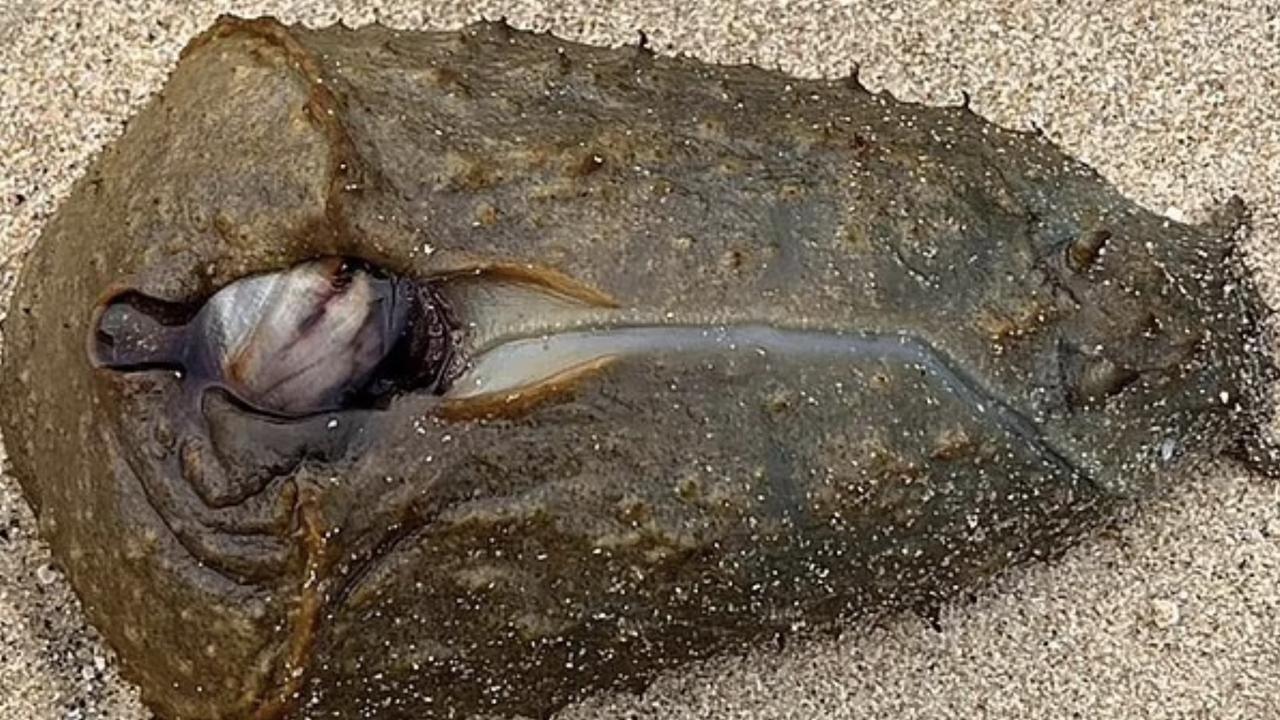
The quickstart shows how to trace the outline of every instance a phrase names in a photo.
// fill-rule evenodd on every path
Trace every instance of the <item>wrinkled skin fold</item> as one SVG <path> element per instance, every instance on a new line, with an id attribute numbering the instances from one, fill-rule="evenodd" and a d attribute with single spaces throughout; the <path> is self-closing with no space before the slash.
<path id="1" fill-rule="evenodd" d="M 190 44 L 167 85 L 90 168 L 27 261 L 6 329 L 0 420 L 14 471 L 89 614 L 161 718 L 546 716 L 593 691 L 643 687 L 659 671 L 806 627 L 844 626 L 850 617 L 949 602 L 1018 561 L 1049 556 L 1199 462 L 1227 454 L 1264 466 L 1274 365 L 1262 327 L 1267 312 L 1237 251 L 1241 209 L 1230 205 L 1211 226 L 1184 226 L 1141 209 L 1038 135 L 995 128 L 962 107 L 928 108 L 869 93 L 854 80 L 800 80 L 750 67 L 714 67 L 631 48 L 597 49 L 487 23 L 445 33 L 297 28 L 227 17 Z M 272 330 L 326 328 L 324 335 L 231 333 L 201 307 L 260 307 L 275 301 Z M 355 348 L 298 385 L 284 384 L 314 348 Z M 213 327 L 270 354 L 217 356 Z M 287 273 L 300 266 L 323 270 L 324 283 Z"/>

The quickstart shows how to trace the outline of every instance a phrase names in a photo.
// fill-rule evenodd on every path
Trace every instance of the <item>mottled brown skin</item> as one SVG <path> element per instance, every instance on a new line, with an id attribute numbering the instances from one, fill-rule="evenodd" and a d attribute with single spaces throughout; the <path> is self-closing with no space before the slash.
<path id="1" fill-rule="evenodd" d="M 869 93 L 854 80 L 799 80 L 751 67 L 715 67 L 632 48 L 598 49 L 485 23 L 451 33 L 288 29 L 272 21 L 223 20 L 191 44 L 166 87 L 89 170 L 29 258 L 8 324 L 1 390 L 5 439 L 16 474 L 87 610 L 159 716 L 176 718 L 397 717 L 544 716 L 593 690 L 641 686 L 661 669 L 851 615 L 939 603 L 1028 557 L 1051 555 L 1186 461 L 1255 448 L 1274 369 L 1257 330 L 1265 310 L 1235 252 L 1231 223 L 1198 229 L 1143 211 L 1039 136 L 996 128 L 962 107 L 928 108 Z M 1039 446 L 996 422 L 938 378 L 895 360 L 824 361 L 760 354 L 625 357 L 533 407 L 494 417 L 447 416 L 432 393 L 404 393 L 385 407 L 287 422 L 252 416 L 214 394 L 199 419 L 180 403 L 173 373 L 92 371 L 83 348 L 96 301 L 122 286 L 165 300 L 197 302 L 234 279 L 324 254 L 355 256 L 423 280 L 494 262 L 551 268 L 643 315 L 682 323 L 749 322 L 832 331 L 907 332 L 1033 427 Z M 236 504 L 208 508 L 192 489 L 201 483 L 239 488 Z"/>

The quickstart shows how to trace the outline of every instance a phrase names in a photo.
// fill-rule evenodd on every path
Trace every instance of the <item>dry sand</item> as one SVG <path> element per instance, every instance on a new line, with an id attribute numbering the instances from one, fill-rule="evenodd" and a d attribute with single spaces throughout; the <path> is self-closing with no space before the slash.
<path id="1" fill-rule="evenodd" d="M 619 6 L 608 2 L 314 2 L 6 1 L 0 9 L 0 306 L 6 304 L 24 253 L 84 165 L 161 83 L 184 42 L 221 12 L 268 13 L 313 24 L 382 22 L 404 28 L 449 28 L 484 15 L 586 41 L 615 44 L 634 41 L 642 28 L 659 52 L 683 52 L 711 61 L 748 61 L 806 75 L 844 74 L 857 63 L 867 84 L 909 99 L 954 103 L 968 90 L 979 113 L 1008 126 L 1036 125 L 1146 205 L 1176 218 L 1201 219 L 1212 204 L 1238 192 L 1256 212 L 1252 259 L 1265 270 L 1271 302 L 1280 301 L 1280 17 L 1275 0 L 1227 2 L 921 2 L 906 10 L 896 3 L 738 2 Z M 852 628 L 839 640 L 806 641 L 744 658 L 718 661 L 660 681 L 644 696 L 595 699 L 562 715 L 575 718 L 1280 718 L 1280 487 L 1228 469 L 1184 479 L 1180 490 L 1056 564 L 1015 571 L 975 603 L 945 612 L 939 631 L 910 618 L 876 629 Z M 0 718 L 145 718 L 134 689 L 119 678 L 112 655 L 83 623 L 77 602 L 34 531 L 35 521 L 10 477 L 0 478 Z"/>

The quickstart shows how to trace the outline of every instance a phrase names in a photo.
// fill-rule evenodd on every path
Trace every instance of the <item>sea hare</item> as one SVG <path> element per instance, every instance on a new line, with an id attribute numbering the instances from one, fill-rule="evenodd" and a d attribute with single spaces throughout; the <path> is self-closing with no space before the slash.
<path id="1" fill-rule="evenodd" d="M 752 67 L 716 67 L 635 48 L 597 49 L 486 22 L 455 32 L 289 28 L 270 20 L 223 19 L 190 44 L 166 86 L 89 169 L 27 260 L 6 329 L 0 418 L 13 469 L 90 616 L 162 718 L 545 716 L 592 691 L 643 687 L 658 671 L 807 627 L 831 627 L 870 612 L 937 607 L 1020 560 L 1051 555 L 1195 462 L 1226 454 L 1275 470 L 1265 436 L 1275 367 L 1263 330 L 1267 313 L 1237 247 L 1242 208 L 1230 204 L 1210 226 L 1185 226 L 1140 208 L 1036 133 L 995 128 L 964 107 L 924 107 L 866 91 L 855 78 L 806 81 Z"/>

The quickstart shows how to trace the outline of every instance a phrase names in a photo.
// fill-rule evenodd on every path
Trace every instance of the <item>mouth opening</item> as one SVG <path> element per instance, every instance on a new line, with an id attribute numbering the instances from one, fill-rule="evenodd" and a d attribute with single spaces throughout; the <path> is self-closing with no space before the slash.
<path id="1" fill-rule="evenodd" d="M 92 366 L 124 373 L 159 370 L 176 371 L 186 389 L 197 395 L 210 388 L 222 389 L 237 406 L 276 418 L 298 418 L 350 408 L 383 408 L 396 396 L 413 392 L 455 399 L 511 390 L 520 385 L 554 384 L 560 371 L 541 363 L 507 371 L 491 381 L 490 362 L 476 383 L 475 363 L 503 345 L 605 319 L 617 309 L 609 297 L 552 270 L 529 265 L 486 264 L 428 279 L 401 277 L 362 260 L 323 256 L 277 272 L 246 276 L 195 302 L 172 302 L 131 289 L 109 295 L 95 310 L 87 350 Z"/>

